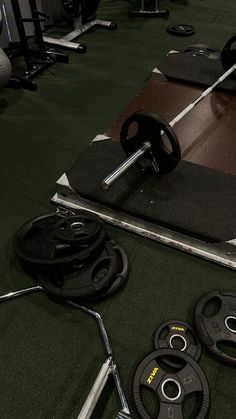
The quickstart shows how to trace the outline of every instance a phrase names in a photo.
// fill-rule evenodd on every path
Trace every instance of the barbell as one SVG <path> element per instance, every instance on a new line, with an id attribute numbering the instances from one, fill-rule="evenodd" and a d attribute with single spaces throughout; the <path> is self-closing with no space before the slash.
<path id="1" fill-rule="evenodd" d="M 181 151 L 178 139 L 172 128 L 181 120 L 210 93 L 212 92 L 215 87 L 236 71 L 236 50 L 231 48 L 236 39 L 236 34 L 227 42 L 222 52 L 222 64 L 224 69 L 226 69 L 225 73 L 220 77 L 196 99 L 191 103 L 170 122 L 168 123 L 158 115 L 141 111 L 136 112 L 127 119 L 122 126 L 120 136 L 120 143 L 128 158 L 116 168 L 116 169 L 103 179 L 101 184 L 103 189 L 107 189 L 131 167 L 138 161 L 142 171 L 151 170 L 153 174 L 162 175 L 171 172 L 177 165 L 181 159 Z M 165 133 L 169 144 L 167 147 L 167 142 L 162 138 Z M 133 129 L 135 129 L 135 134 L 132 136 L 128 135 Z"/>

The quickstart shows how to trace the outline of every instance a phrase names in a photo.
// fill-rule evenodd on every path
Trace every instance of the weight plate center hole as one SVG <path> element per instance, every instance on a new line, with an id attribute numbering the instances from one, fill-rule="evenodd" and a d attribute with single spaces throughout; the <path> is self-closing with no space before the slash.
<path id="1" fill-rule="evenodd" d="M 161 391 L 163 395 L 166 399 L 170 401 L 174 401 L 178 399 L 180 397 L 181 393 L 181 388 L 179 382 L 174 379 L 170 378 L 165 380 L 164 380 L 161 386 Z"/>
<path id="2" fill-rule="evenodd" d="M 84 223 L 80 222 L 73 222 L 70 226 L 71 230 L 75 232 L 79 232 L 83 230 L 84 228 Z"/>
<path id="3" fill-rule="evenodd" d="M 127 136 L 128 140 L 131 139 L 137 135 L 139 130 L 139 126 L 137 122 L 135 121 L 134 121 L 129 125 L 128 130 Z"/>
<path id="4" fill-rule="evenodd" d="M 183 351 L 185 350 L 187 346 L 187 342 L 185 338 L 181 335 L 177 334 L 175 334 L 171 336 L 169 343 L 171 348 L 178 350 Z"/>
<path id="5" fill-rule="evenodd" d="M 228 330 L 234 333 L 236 333 L 236 317 L 232 316 L 227 316 L 229 317 L 226 317 L 225 321 L 225 325 Z"/>

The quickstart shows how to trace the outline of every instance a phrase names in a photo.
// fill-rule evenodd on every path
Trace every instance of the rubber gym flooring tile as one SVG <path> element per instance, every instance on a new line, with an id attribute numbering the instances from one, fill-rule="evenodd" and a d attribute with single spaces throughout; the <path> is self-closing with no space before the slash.
<path id="1" fill-rule="evenodd" d="M 83 394 L 83 389 L 87 389 L 87 381 L 89 376 L 95 378 L 98 366 L 104 359 L 103 350 L 95 323 L 90 319 L 74 309 L 52 301 L 45 295 L 26 296 L 11 302 L 2 303 L 0 320 L 1 340 L 1 351 L 5 354 L 1 364 L 5 372 L 0 384 L 1 398 L 0 417 L 4 419 L 11 418 L 41 418 L 56 417 L 60 418 L 73 417 L 74 404 L 79 402 Z M 85 353 L 90 359 L 89 364 L 85 364 Z M 90 356 L 92 350 L 94 357 Z M 22 326 L 27 323 L 27 327 Z"/>
<path id="2" fill-rule="evenodd" d="M 19 227 L 25 222 L 33 218 L 42 213 L 42 214 L 49 211 L 47 208 L 47 200 L 41 205 L 37 202 L 31 199 L 26 199 L 19 190 L 19 184 L 18 186 L 18 193 L 15 195 L 10 193 L 9 190 L 4 190 L 1 186 L 0 190 L 1 200 L 0 210 L 1 228 L 0 258 L 0 274 L 6 269 L 10 262 L 12 253 L 12 242 L 13 236 Z M 6 182 L 9 180 L 5 178 Z M 7 189 L 7 183 L 6 186 Z"/>
<path id="3" fill-rule="evenodd" d="M 54 193 L 56 181 L 60 176 L 74 161 L 74 150 L 66 147 L 58 147 L 45 140 L 41 140 L 23 152 L 18 154 L 17 158 L 13 158 L 4 169 L 0 170 L 0 175 L 2 179 L 1 186 L 2 188 L 7 190 L 14 194 L 19 195 L 21 198 L 26 197 L 42 204 L 44 203 L 48 203 Z M 18 179 L 18 183 L 16 180 L 16 175 Z"/>

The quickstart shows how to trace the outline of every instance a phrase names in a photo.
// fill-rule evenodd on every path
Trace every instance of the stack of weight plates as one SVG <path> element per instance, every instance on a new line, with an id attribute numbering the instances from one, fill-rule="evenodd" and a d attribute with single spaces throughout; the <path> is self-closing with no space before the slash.
<path id="1" fill-rule="evenodd" d="M 40 216 L 26 223 L 16 232 L 13 242 L 14 251 L 21 263 L 23 269 L 41 285 L 45 291 L 54 296 L 69 299 L 93 301 L 107 297 L 120 288 L 127 278 L 128 266 L 126 255 L 122 247 L 114 243 L 109 237 L 102 222 L 98 217 L 87 211 L 80 211 L 73 215 L 59 212 Z"/>

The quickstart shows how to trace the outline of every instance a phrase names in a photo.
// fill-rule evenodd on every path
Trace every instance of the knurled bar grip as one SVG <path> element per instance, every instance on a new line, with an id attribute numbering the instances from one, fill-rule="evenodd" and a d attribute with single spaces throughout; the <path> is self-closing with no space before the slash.
<path id="1" fill-rule="evenodd" d="M 121 176 L 137 161 L 144 155 L 147 150 L 151 148 L 150 142 L 144 141 L 143 145 L 139 148 L 132 154 L 120 165 L 112 172 L 105 178 L 103 179 L 102 184 L 103 189 L 107 189 Z M 172 127 L 182 119 L 201 101 L 210 93 L 211 93 L 216 86 L 222 82 L 232 73 L 236 70 L 236 63 L 231 68 L 226 71 L 219 79 L 202 93 L 196 100 L 191 103 L 168 124 Z M 164 133 L 162 130 L 161 134 L 163 135 Z"/>

